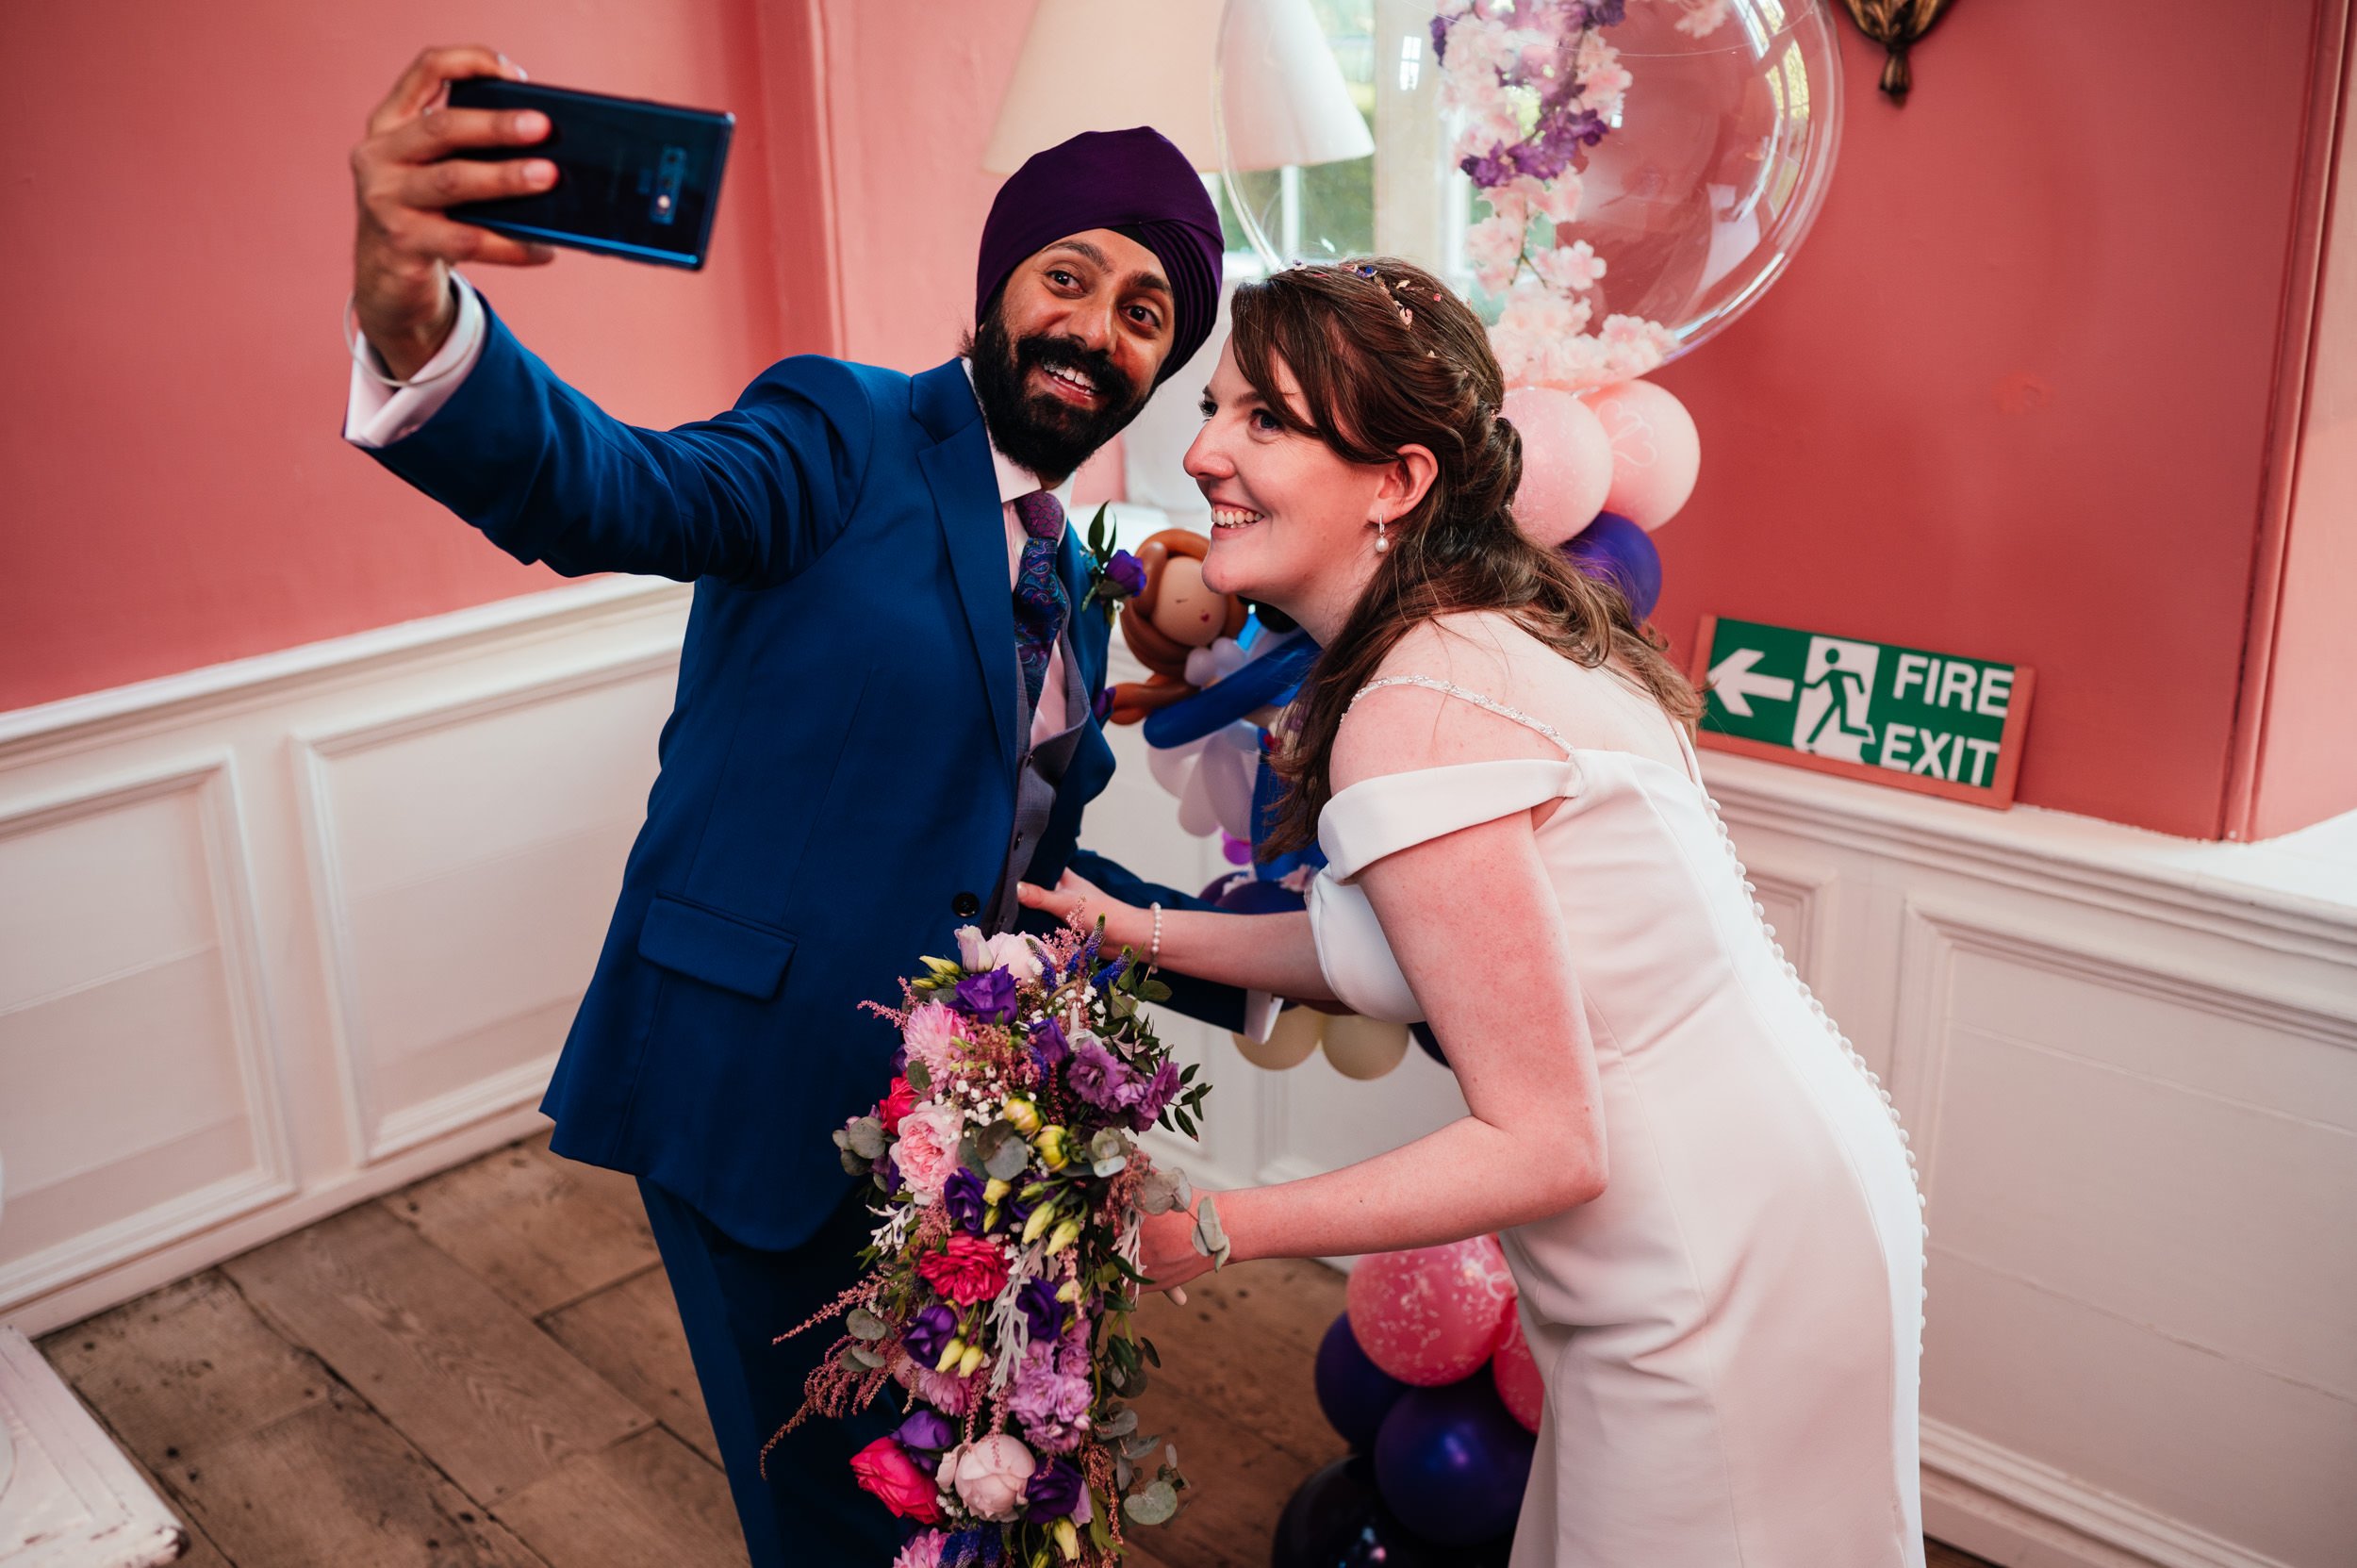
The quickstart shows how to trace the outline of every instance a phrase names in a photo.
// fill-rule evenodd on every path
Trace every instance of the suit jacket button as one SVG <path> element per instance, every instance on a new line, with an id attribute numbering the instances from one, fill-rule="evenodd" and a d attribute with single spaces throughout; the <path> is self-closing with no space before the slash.
<path id="1" fill-rule="evenodd" d="M 959 892 L 952 900 L 953 915 L 963 918 L 968 918 L 978 916 L 980 911 L 980 901 L 977 896 L 969 892 Z"/>

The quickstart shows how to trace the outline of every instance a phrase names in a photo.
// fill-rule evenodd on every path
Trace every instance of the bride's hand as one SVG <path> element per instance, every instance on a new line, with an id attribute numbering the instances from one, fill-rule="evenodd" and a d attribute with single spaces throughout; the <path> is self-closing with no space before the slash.
<path id="1" fill-rule="evenodd" d="M 1067 867 L 1052 890 L 1027 882 L 1018 885 L 1018 899 L 1023 907 L 1044 911 L 1062 922 L 1086 927 L 1101 915 L 1107 919 L 1106 939 L 1108 956 L 1124 945 L 1143 948 L 1146 938 L 1140 928 L 1144 912 L 1109 895 Z"/>
<path id="2" fill-rule="evenodd" d="M 1192 1243 L 1195 1221 L 1191 1212 L 1175 1208 L 1159 1214 L 1146 1215 L 1141 1222 L 1139 1268 L 1147 1279 L 1146 1290 L 1171 1290 L 1175 1301 L 1184 1303 L 1184 1292 L 1176 1288 L 1211 1269 L 1213 1262 L 1197 1251 Z"/>

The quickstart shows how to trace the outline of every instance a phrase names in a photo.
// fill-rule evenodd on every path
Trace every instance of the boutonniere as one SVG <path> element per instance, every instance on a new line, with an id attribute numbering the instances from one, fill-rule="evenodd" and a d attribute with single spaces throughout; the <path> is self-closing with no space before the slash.
<path id="1" fill-rule="evenodd" d="M 1112 624 L 1120 602 L 1144 591 L 1146 585 L 1145 569 L 1139 560 L 1128 551 L 1112 548 L 1113 536 L 1108 524 L 1109 503 L 1100 505 L 1088 527 L 1086 544 L 1090 556 L 1088 570 L 1090 586 L 1080 606 L 1101 605 L 1109 628 Z"/>

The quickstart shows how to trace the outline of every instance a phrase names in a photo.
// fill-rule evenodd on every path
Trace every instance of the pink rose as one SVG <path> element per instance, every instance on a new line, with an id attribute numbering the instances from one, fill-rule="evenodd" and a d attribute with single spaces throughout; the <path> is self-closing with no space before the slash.
<path id="1" fill-rule="evenodd" d="M 963 1306 L 993 1298 L 1005 1287 L 1009 1272 L 1007 1261 L 998 1242 L 962 1232 L 951 1234 L 944 1251 L 925 1254 L 917 1263 L 918 1273 L 941 1294 Z"/>
<path id="2" fill-rule="evenodd" d="M 989 1522 L 1005 1523 L 1016 1517 L 1037 1461 L 1026 1446 L 1011 1434 L 993 1434 L 951 1453 L 955 1456 L 954 1487 L 958 1495 L 974 1513 Z"/>
<path id="3" fill-rule="evenodd" d="M 945 1181 L 955 1168 L 963 1118 L 957 1111 L 931 1101 L 918 1102 L 899 1118 L 898 1140 L 887 1150 L 894 1165 L 922 1205 L 937 1203 Z"/>
<path id="4" fill-rule="evenodd" d="M 930 1526 L 940 1518 L 935 1485 L 897 1441 L 887 1436 L 877 1440 L 853 1456 L 849 1463 L 860 1485 L 880 1498 L 897 1515 L 911 1517 Z"/>

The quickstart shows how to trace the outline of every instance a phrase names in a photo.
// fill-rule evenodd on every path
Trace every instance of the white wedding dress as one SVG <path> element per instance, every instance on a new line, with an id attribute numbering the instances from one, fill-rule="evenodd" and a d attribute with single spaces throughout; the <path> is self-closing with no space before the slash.
<path id="1" fill-rule="evenodd" d="M 1484 694 L 1416 674 L 1373 682 L 1430 686 L 1540 732 L 1562 749 L 1561 760 L 1510 756 L 1370 777 L 1334 794 L 1318 824 L 1327 866 L 1309 902 L 1321 965 L 1336 997 L 1363 1015 L 1402 1022 L 1423 1017 L 1355 876 L 1380 858 L 1462 828 L 1560 801 L 1537 835 L 1561 905 L 1601 1081 L 1608 1185 L 1594 1202 L 1503 1233 L 1525 1329 L 1547 1389 L 1536 1456 L 1515 1538 L 1510 1568 L 1919 1568 L 1924 1562 L 1918 1484 L 1918 1387 L 1924 1231 L 1908 1153 L 1888 1098 L 1782 954 L 1679 732 L 1682 768 L 1627 751 L 1572 746 L 1550 725 Z M 1561 716 L 1598 697 L 1562 683 L 1621 683 L 1510 631 L 1511 697 Z"/>

